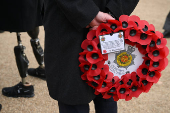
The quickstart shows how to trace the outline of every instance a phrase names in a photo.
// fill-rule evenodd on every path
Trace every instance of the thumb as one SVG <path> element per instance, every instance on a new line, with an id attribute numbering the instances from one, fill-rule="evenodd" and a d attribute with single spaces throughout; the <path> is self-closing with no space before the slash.
<path id="1" fill-rule="evenodd" d="M 97 30 L 98 26 L 93 26 L 95 27 L 90 28 L 90 30 Z"/>

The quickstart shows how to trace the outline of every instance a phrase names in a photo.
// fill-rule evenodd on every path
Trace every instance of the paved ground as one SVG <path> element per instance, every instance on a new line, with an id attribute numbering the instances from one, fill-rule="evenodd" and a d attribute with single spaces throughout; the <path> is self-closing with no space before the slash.
<path id="1" fill-rule="evenodd" d="M 118 107 L 119 113 L 170 113 L 170 79 L 169 75 L 170 71 L 170 64 L 162 73 L 162 76 L 159 82 L 152 87 L 149 93 L 144 94 L 140 95 L 140 97 L 136 99 L 135 98 L 127 102 L 121 99 L 118 103 Z M 49 97 L 46 82 L 37 78 L 31 77 L 27 77 L 27 81 L 33 82 L 31 83 L 35 85 L 35 98 L 10 98 L 3 96 L 0 92 L 0 102 L 3 106 L 2 113 L 58 113 L 57 101 L 55 101 Z M 14 57 L 13 47 L 17 45 L 16 35 L 13 33 L 6 32 L 0 35 L 0 89 L 4 88 L 2 87 L 12 86 L 18 83 L 20 80 Z M 138 5 L 133 14 L 138 15 L 142 19 L 147 20 L 150 24 L 154 24 L 157 31 L 163 32 L 162 28 L 166 17 L 170 9 L 170 0 L 140 0 Z M 22 33 L 21 35 L 23 43 L 26 47 L 26 54 L 30 62 L 30 67 L 37 67 L 38 65 L 33 55 L 31 46 L 30 45 L 30 39 L 26 33 Z M 43 27 L 40 27 L 41 31 L 39 35 L 42 47 L 44 42 L 44 34 Z M 95 113 L 94 110 L 93 104 L 91 101 L 90 106 L 91 108 L 90 113 Z M 170 47 L 170 39 L 166 39 L 168 40 L 168 47 Z M 170 56 L 167 57 L 170 59 Z"/>

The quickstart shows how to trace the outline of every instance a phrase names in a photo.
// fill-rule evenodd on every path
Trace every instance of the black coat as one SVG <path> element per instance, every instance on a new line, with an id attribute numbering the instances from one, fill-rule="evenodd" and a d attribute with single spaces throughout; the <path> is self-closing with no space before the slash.
<path id="1" fill-rule="evenodd" d="M 1 0 L 0 3 L 0 30 L 15 32 L 23 32 L 31 30 L 38 26 L 42 25 L 41 9 L 43 4 L 43 0 Z"/>
<path id="2" fill-rule="evenodd" d="M 45 37 L 45 62 L 46 70 L 47 82 L 49 93 L 52 98 L 62 102 L 66 104 L 74 105 L 79 104 L 88 104 L 91 100 L 95 98 L 94 91 L 91 87 L 86 84 L 81 78 L 82 72 L 80 71 L 78 58 L 81 51 L 82 53 L 81 45 L 82 41 L 86 38 L 87 31 L 89 30 L 85 28 L 92 20 L 97 14 L 99 10 L 105 12 L 109 9 L 117 19 L 121 14 L 130 14 L 133 10 L 138 2 L 138 0 L 45 0 L 45 13 L 44 17 Z"/>

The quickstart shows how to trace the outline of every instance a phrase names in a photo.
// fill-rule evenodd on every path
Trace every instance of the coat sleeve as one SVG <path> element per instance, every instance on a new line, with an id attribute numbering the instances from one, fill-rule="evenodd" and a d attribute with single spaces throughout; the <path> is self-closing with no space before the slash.
<path id="1" fill-rule="evenodd" d="M 60 8 L 66 17 L 78 30 L 86 27 L 95 17 L 98 13 L 99 11 L 99 9 L 93 1 L 94 0 L 55 0 L 57 4 L 58 8 L 59 6 Z"/>
<path id="2" fill-rule="evenodd" d="M 109 1 L 106 6 L 107 10 L 108 8 L 109 10 L 116 18 L 117 20 L 122 14 L 129 15 L 132 13 L 139 1 L 140 0 L 109 0 Z"/>

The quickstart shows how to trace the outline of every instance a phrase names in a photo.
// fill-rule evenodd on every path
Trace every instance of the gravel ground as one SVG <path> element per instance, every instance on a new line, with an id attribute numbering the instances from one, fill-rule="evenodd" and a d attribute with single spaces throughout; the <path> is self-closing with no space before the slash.
<path id="1" fill-rule="evenodd" d="M 169 91 L 170 85 L 170 77 L 168 77 L 170 72 L 170 65 L 162 72 L 162 76 L 158 83 L 154 85 L 148 93 L 144 93 L 139 96 L 139 98 L 134 98 L 130 101 L 127 102 L 123 100 L 118 100 L 118 109 L 119 113 L 170 113 L 170 89 Z M 31 82 L 35 87 L 35 98 L 11 98 L 3 96 L 0 92 L 0 102 L 3 106 L 1 113 L 58 113 L 58 109 L 57 102 L 49 97 L 48 90 L 46 84 L 46 82 L 37 78 L 28 76 L 27 81 Z M 0 90 L 4 87 L 12 86 L 16 84 L 21 81 L 19 75 L 16 65 L 13 48 L 17 45 L 16 33 L 12 33 L 6 32 L 1 34 L 0 35 Z M 166 17 L 170 9 L 170 0 L 140 0 L 138 5 L 132 14 L 137 15 L 143 20 L 147 20 L 150 24 L 154 24 L 157 31 L 163 32 L 162 28 Z M 27 33 L 21 33 L 22 40 L 23 44 L 26 48 L 25 52 L 30 62 L 29 67 L 39 67 L 34 57 L 30 43 L 30 39 Z M 40 27 L 40 33 L 39 37 L 42 45 L 44 48 L 44 34 L 43 27 Z M 90 109 L 91 107 L 90 113 L 95 113 L 92 101 L 90 105 Z M 167 46 L 170 47 L 170 39 L 168 38 Z"/>

